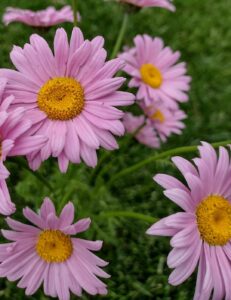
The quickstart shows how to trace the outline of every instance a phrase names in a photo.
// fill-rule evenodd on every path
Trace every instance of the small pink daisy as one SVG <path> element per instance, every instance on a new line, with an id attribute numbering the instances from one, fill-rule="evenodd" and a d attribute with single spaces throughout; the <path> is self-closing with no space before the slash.
<path id="1" fill-rule="evenodd" d="M 159 174 L 154 177 L 154 180 L 166 189 L 164 193 L 168 198 L 182 208 L 183 212 L 179 212 L 163 219 L 153 225 L 148 229 L 147 233 L 151 235 L 169 236 L 173 237 L 170 242 L 173 249 L 169 254 L 167 262 L 169 267 L 174 269 L 169 278 L 169 283 L 173 285 L 178 285 L 184 282 L 194 271 L 198 267 L 198 273 L 194 300 L 208 300 L 213 293 L 213 300 L 231 299 L 231 291 L 230 287 L 231 277 L 231 167 L 230 158 L 228 152 L 224 147 L 220 147 L 218 158 L 214 148 L 209 144 L 204 143 L 199 147 L 200 157 L 193 160 L 194 164 L 180 157 L 174 157 L 172 160 L 184 177 L 187 185 L 183 184 L 177 179 L 171 176 L 163 174 Z"/>
<path id="2" fill-rule="evenodd" d="M 124 2 L 130 4 L 140 7 L 159 7 L 167 9 L 171 11 L 175 11 L 175 7 L 172 3 L 172 0 L 119 0 L 120 2 Z"/>
<path id="3" fill-rule="evenodd" d="M 176 109 L 178 107 L 177 102 L 184 102 L 188 101 L 188 97 L 187 92 L 189 91 L 191 78 L 186 75 L 186 63 L 177 63 L 180 57 L 180 52 L 173 52 L 170 47 L 165 47 L 161 38 L 153 38 L 147 35 L 139 35 L 134 38 L 135 47 L 120 54 L 120 57 L 126 61 L 126 65 L 124 71 L 132 77 L 131 81 L 129 83 L 129 87 L 138 87 L 137 100 L 144 100 L 147 106 L 160 101 L 164 103 L 168 107 Z"/>
<path id="4" fill-rule="evenodd" d="M 6 26 L 7 25 L 13 22 L 19 22 L 35 27 L 48 27 L 59 24 L 65 22 L 73 22 L 73 12 L 70 6 L 64 6 L 61 10 L 57 10 L 53 7 L 49 7 L 44 10 L 34 12 L 34 11 L 15 8 L 9 7 L 7 8 L 5 13 L 3 16 L 3 22 Z"/>
<path id="5" fill-rule="evenodd" d="M 0 213 L 5 215 L 9 215 L 15 212 L 15 205 L 11 201 L 7 186 L 5 180 L 9 177 L 10 173 L 9 172 L 4 165 L 4 162 L 8 156 L 27 155 L 34 151 L 42 148 L 47 140 L 47 138 L 39 135 L 31 137 L 28 132 L 31 127 L 31 121 L 25 118 L 25 111 L 23 108 L 19 107 L 12 111 L 11 109 L 9 112 L 9 108 L 14 98 L 13 96 L 3 97 L 4 90 L 7 83 L 7 80 L 3 78 L 0 78 Z"/>
<path id="6" fill-rule="evenodd" d="M 85 231 L 89 228 L 91 220 L 89 218 L 80 220 L 76 223 L 72 224 L 74 217 L 74 205 L 70 202 L 64 207 L 59 217 L 57 217 L 54 205 L 50 199 L 45 198 L 38 215 L 28 207 L 23 210 L 24 217 L 34 225 L 27 225 L 9 218 L 5 219 L 12 230 L 2 230 L 2 233 L 5 238 L 13 242 L 0 245 L 0 277 L 6 277 L 10 281 L 14 281 L 19 280 L 18 287 L 26 289 L 26 295 L 31 295 L 35 293 L 43 283 L 44 294 L 53 297 L 57 297 L 61 300 L 70 300 L 70 291 L 77 296 L 81 296 L 83 290 L 92 295 L 100 294 L 107 295 L 107 288 L 105 284 L 97 278 L 97 276 L 105 278 L 111 277 L 100 268 L 106 266 L 107 262 L 99 258 L 90 251 L 99 251 L 102 246 L 102 241 L 92 241 L 71 237 L 71 236 Z"/>
<path id="7" fill-rule="evenodd" d="M 170 109 L 161 103 L 155 103 L 155 105 L 147 106 L 143 103 L 141 103 L 141 107 L 144 111 L 150 121 L 150 122 L 157 132 L 160 138 L 163 142 L 166 142 L 168 137 L 173 133 L 178 135 L 182 133 L 182 129 L 184 129 L 186 125 L 182 122 L 186 117 L 186 115 L 182 110 L 178 109 L 174 110 Z"/>
<path id="8" fill-rule="evenodd" d="M 138 131 L 135 135 L 135 137 L 139 143 L 143 144 L 151 148 L 159 148 L 160 146 L 160 142 L 152 125 L 149 121 L 145 120 L 145 116 L 135 116 L 130 113 L 126 113 L 124 116 L 123 120 L 125 128 L 128 133 L 133 133 L 133 134 L 137 131 Z"/>
<path id="9" fill-rule="evenodd" d="M 105 62 L 107 54 L 103 47 L 104 39 L 99 36 L 90 41 L 84 39 L 82 33 L 79 28 L 74 28 L 69 44 L 66 32 L 62 29 L 57 29 L 54 40 L 54 56 L 45 39 L 34 33 L 30 39 L 30 44 L 26 44 L 24 48 L 14 47 L 11 53 L 11 60 L 18 70 L 0 69 L 0 75 L 8 78 L 5 95 L 15 95 L 14 105 L 24 107 L 33 124 L 31 134 L 42 134 L 48 137 L 48 141 L 41 151 L 36 151 L 28 157 L 31 168 L 35 170 L 40 166 L 41 162 L 52 156 L 57 158 L 61 172 L 66 172 L 69 161 L 80 164 L 81 158 L 88 166 L 95 167 L 97 163 L 96 151 L 101 146 L 108 150 L 118 149 L 118 145 L 113 135 L 124 135 L 124 126 L 120 120 L 124 113 L 113 106 L 131 105 L 134 101 L 134 96 L 130 93 L 118 91 L 126 79 L 121 77 L 112 78 L 124 65 L 120 58 Z"/>

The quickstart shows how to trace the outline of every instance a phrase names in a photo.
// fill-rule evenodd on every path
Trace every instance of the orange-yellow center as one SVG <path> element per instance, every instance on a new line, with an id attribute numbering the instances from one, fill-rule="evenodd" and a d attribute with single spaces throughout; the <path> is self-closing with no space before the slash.
<path id="1" fill-rule="evenodd" d="M 231 238 L 231 206 L 230 202 L 223 197 L 218 195 L 210 195 L 203 200 L 198 206 L 196 210 L 196 213 L 198 228 L 202 239 L 210 245 L 217 246 L 222 246 L 228 243 Z"/>
<path id="2" fill-rule="evenodd" d="M 39 256 L 45 261 L 48 263 L 60 263 L 65 261 L 71 256 L 73 251 L 73 247 L 72 242 L 70 237 L 59 230 L 45 230 L 40 233 L 40 234 L 37 241 L 36 247 L 36 251 Z"/>
<path id="3" fill-rule="evenodd" d="M 165 121 L 165 117 L 163 113 L 159 110 L 156 110 L 155 113 L 152 114 L 150 118 L 152 119 L 150 120 L 156 121 L 160 121 L 158 122 L 163 123 Z"/>
<path id="4" fill-rule="evenodd" d="M 73 78 L 63 77 L 58 77 L 49 80 L 42 86 L 38 93 L 37 100 L 38 107 L 47 114 L 48 118 L 56 120 L 68 120 L 74 118 L 81 113 L 84 107 L 84 92 L 83 88 L 80 83 Z"/>
<path id="5" fill-rule="evenodd" d="M 163 79 L 162 75 L 159 69 L 157 68 L 153 65 L 148 63 L 149 64 L 143 64 L 140 69 L 141 78 L 143 82 L 155 89 L 160 87 L 162 85 Z"/>

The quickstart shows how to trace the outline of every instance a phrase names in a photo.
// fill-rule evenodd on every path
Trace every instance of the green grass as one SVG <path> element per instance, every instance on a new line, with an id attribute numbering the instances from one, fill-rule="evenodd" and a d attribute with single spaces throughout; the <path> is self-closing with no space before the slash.
<path id="1" fill-rule="evenodd" d="M 134 141 L 126 148 L 126 138 L 120 138 L 121 149 L 108 155 L 103 165 L 103 176 L 97 179 L 98 185 L 96 189 L 92 183 L 93 171 L 83 165 L 70 167 L 68 173 L 64 175 L 59 173 L 56 163 L 51 160 L 47 161 L 38 172 L 52 185 L 52 192 L 31 173 L 11 161 L 7 165 L 11 172 L 11 176 L 8 182 L 12 197 L 17 205 L 16 217 L 21 219 L 21 210 L 26 204 L 35 209 L 39 207 L 44 196 L 50 196 L 59 206 L 70 199 L 76 204 L 77 217 L 92 216 L 93 226 L 83 237 L 104 240 L 104 247 L 100 255 L 111 263 L 106 269 L 113 276 L 107 281 L 110 293 L 103 299 L 118 300 L 179 299 L 184 300 L 192 299 L 195 283 L 195 276 L 191 277 L 187 282 L 178 287 L 170 287 L 167 282 L 170 271 L 166 265 L 166 258 L 170 248 L 168 238 L 152 238 L 144 234 L 150 223 L 134 219 L 116 218 L 103 218 L 99 216 L 100 212 L 111 210 L 128 210 L 159 218 L 177 211 L 177 207 L 169 202 L 163 195 L 161 190 L 152 180 L 153 175 L 159 172 L 177 174 L 169 160 L 160 161 L 116 182 L 110 190 L 106 186 L 111 176 L 121 170 L 154 154 L 154 151 L 146 148 Z M 231 53 L 230 49 L 231 31 L 231 16 L 228 6 L 228 0 L 186 0 L 176 0 L 177 13 L 173 14 L 162 9 L 146 9 L 131 17 L 125 40 L 126 45 L 132 45 L 132 38 L 139 33 L 145 33 L 155 36 L 161 36 L 167 45 L 182 52 L 182 60 L 187 61 L 189 73 L 193 77 L 190 102 L 181 106 L 188 113 L 187 126 L 182 136 L 172 136 L 162 150 L 166 150 L 179 146 L 196 145 L 201 140 L 213 142 L 230 138 L 231 90 L 230 80 L 231 74 Z M 106 47 L 111 53 L 122 19 L 122 10 L 115 4 L 98 0 L 78 0 L 82 18 L 81 27 L 87 39 L 102 34 L 106 40 Z M 22 45 L 27 42 L 34 29 L 21 24 L 12 24 L 6 28 L 0 23 L 0 67 L 11 67 L 9 53 L 13 45 Z M 52 3 L 58 7 L 70 1 L 54 1 L 0 0 L 0 17 L 6 6 L 17 6 L 22 8 L 41 9 Z M 0 298 L 4 300 L 9 299 L 25 299 L 24 291 L 16 288 L 16 283 L 10 283 L 4 279 L 0 280 Z M 52 28 L 49 32 L 39 32 L 51 42 L 56 28 Z M 48 299 L 40 291 L 28 299 Z M 72 24 L 64 24 L 70 34 Z M 1 216 L 1 226 L 6 227 Z M 87 294 L 83 299 L 92 299 Z M 104 151 L 100 151 L 99 157 L 102 157 Z M 189 158 L 196 154 L 189 154 Z"/>

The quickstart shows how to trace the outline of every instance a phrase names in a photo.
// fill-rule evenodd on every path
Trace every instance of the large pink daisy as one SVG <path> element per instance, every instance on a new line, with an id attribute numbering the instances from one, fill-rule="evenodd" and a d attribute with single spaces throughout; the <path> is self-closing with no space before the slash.
<path id="1" fill-rule="evenodd" d="M 231 299 L 231 291 L 230 287 L 231 277 L 231 169 L 230 158 L 228 152 L 225 148 L 220 147 L 218 157 L 212 146 L 204 142 L 199 148 L 200 157 L 193 160 L 194 164 L 180 157 L 174 157 L 173 161 L 185 178 L 187 185 L 183 184 L 177 179 L 169 175 L 159 174 L 154 177 L 155 181 L 166 189 L 164 193 L 168 198 L 182 208 L 183 212 L 179 212 L 163 219 L 153 225 L 148 229 L 147 233 L 151 235 L 172 236 L 171 243 L 173 249 L 169 254 L 167 262 L 169 267 L 174 269 L 169 278 L 169 283 L 173 285 L 178 285 L 185 281 L 194 271 L 198 267 L 198 273 L 194 300 L 208 300 L 213 293 L 213 300 Z"/>
<path id="2" fill-rule="evenodd" d="M 162 141 L 165 142 L 167 141 L 167 138 L 173 134 L 181 134 L 183 129 L 185 128 L 185 124 L 181 121 L 186 118 L 186 114 L 181 110 L 179 109 L 175 109 L 173 110 L 167 107 L 162 103 L 155 103 L 155 105 L 147 106 L 142 102 L 140 106 L 144 111 L 150 121 L 150 122 L 155 129 L 159 136 Z"/>
<path id="3" fill-rule="evenodd" d="M 64 6 L 61 10 L 57 10 L 53 7 L 47 7 L 46 9 L 39 11 L 34 12 L 34 11 L 10 7 L 7 8 L 6 11 L 3 16 L 3 22 L 6 26 L 7 25 L 13 22 L 19 22 L 35 27 L 48 27 L 59 24 L 65 22 L 73 22 L 73 12 L 70 6 Z"/>
<path id="4" fill-rule="evenodd" d="M 160 146 L 160 141 L 154 129 L 152 124 L 147 120 L 146 120 L 144 116 L 134 116 L 134 115 L 130 113 L 126 113 L 124 116 L 123 120 L 126 131 L 127 132 L 133 134 L 139 143 L 143 144 L 151 148 L 159 148 Z"/>
<path id="5" fill-rule="evenodd" d="M 96 149 L 101 146 L 108 150 L 115 150 L 118 146 L 113 135 L 124 135 L 124 127 L 120 119 L 124 113 L 113 106 L 131 105 L 135 99 L 132 94 L 118 90 L 125 81 L 123 77 L 111 78 L 123 67 L 123 63 L 119 58 L 105 62 L 107 54 L 103 47 L 104 39 L 99 36 L 90 41 L 84 39 L 81 30 L 74 27 L 69 44 L 66 32 L 62 28 L 56 31 L 54 42 L 54 55 L 46 42 L 41 36 L 35 34 L 30 37 L 30 44 L 25 45 L 23 49 L 19 47 L 14 47 L 11 53 L 11 60 L 18 70 L 0 69 L 0 75 L 8 78 L 5 95 L 14 94 L 15 98 L 14 102 L 15 106 L 23 106 L 27 111 L 27 116 L 33 121 L 32 134 L 43 134 L 48 137 L 48 141 L 41 151 L 36 151 L 28 157 L 31 168 L 36 169 L 50 156 L 57 157 L 60 169 L 64 173 L 67 169 L 69 161 L 80 164 L 81 159 L 88 165 L 94 167 L 97 163 Z"/>
<path id="6" fill-rule="evenodd" d="M 0 245 L 0 277 L 7 277 L 9 281 L 14 281 L 19 280 L 18 287 L 26 289 L 26 295 L 32 295 L 38 290 L 42 283 L 45 294 L 52 297 L 57 297 L 61 300 L 70 300 L 70 291 L 76 295 L 81 296 L 83 290 L 92 295 L 101 294 L 107 294 L 107 289 L 105 284 L 97 278 L 97 276 L 105 278 L 111 277 L 100 268 L 107 265 L 108 263 L 94 255 L 91 251 L 97 251 L 101 249 L 102 245 L 102 241 L 91 241 L 73 237 L 70 236 L 86 231 L 89 227 L 91 222 L 89 218 L 80 220 L 73 224 L 74 216 L 74 206 L 70 201 L 64 208 L 58 218 L 54 206 L 49 198 L 45 198 L 38 215 L 29 208 L 24 208 L 23 215 L 34 225 L 27 225 L 9 218 L 5 219 L 12 230 L 2 230 L 3 237 L 13 242 Z"/>
<path id="7" fill-rule="evenodd" d="M 159 7 L 167 9 L 171 11 L 175 11 L 175 7 L 172 3 L 172 0 L 120 0 L 118 1 L 127 3 L 140 7 Z"/>
<path id="8" fill-rule="evenodd" d="M 9 108 L 14 98 L 13 96 L 3 97 L 4 90 L 7 83 L 7 80 L 3 78 L 0 78 L 0 213 L 6 215 L 11 215 L 15 210 L 15 205 L 11 201 L 7 186 L 5 180 L 9 177 L 10 173 L 9 172 L 4 165 L 4 162 L 8 156 L 27 155 L 34 151 L 42 148 L 47 140 L 47 138 L 43 136 L 39 135 L 33 137 L 29 136 L 29 131 L 31 127 L 31 121 L 25 118 L 25 111 L 23 108 L 19 107 L 12 111 L 9 111 Z"/>
<path id="9" fill-rule="evenodd" d="M 184 102 L 188 101 L 188 96 L 187 92 L 189 91 L 191 78 L 186 75 L 186 65 L 184 62 L 178 63 L 180 56 L 179 52 L 173 52 L 170 47 L 165 47 L 161 38 L 153 38 L 147 35 L 139 35 L 134 38 L 135 47 L 123 53 L 119 56 L 126 61 L 126 65 L 124 71 L 132 77 L 131 81 L 129 83 L 129 87 L 138 87 L 137 100 L 144 100 L 146 105 L 150 105 L 154 102 L 162 101 L 167 106 L 175 109 L 178 107 L 177 102 Z"/>

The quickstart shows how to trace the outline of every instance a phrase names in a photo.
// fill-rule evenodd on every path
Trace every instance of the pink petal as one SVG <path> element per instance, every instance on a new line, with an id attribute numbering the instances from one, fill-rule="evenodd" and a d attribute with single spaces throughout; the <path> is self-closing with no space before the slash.
<path id="1" fill-rule="evenodd" d="M 69 49 L 68 40 L 66 32 L 63 28 L 59 28 L 56 32 L 54 40 L 54 49 L 55 59 L 56 73 L 57 77 L 63 77 L 65 74 L 67 62 L 68 61 Z"/>
<path id="2" fill-rule="evenodd" d="M 45 222 L 49 214 L 56 214 L 55 207 L 52 201 L 47 197 L 45 199 L 44 197 L 43 203 L 40 209 L 40 215 Z"/>

